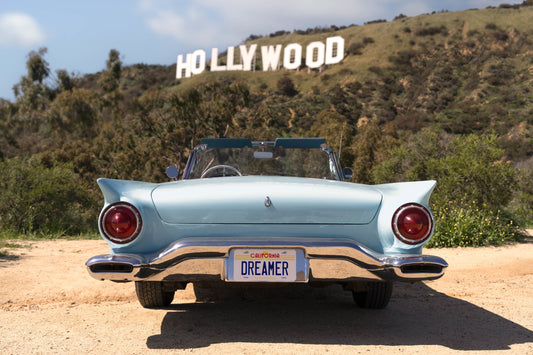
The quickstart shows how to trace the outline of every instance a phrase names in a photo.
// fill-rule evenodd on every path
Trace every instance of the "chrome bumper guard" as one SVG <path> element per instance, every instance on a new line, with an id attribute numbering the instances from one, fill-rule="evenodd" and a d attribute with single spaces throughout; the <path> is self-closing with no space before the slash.
<path id="1" fill-rule="evenodd" d="M 226 281 L 230 250 L 240 248 L 296 249 L 302 250 L 307 262 L 305 271 L 296 282 L 322 281 L 345 282 L 364 280 L 404 281 L 408 282 L 437 279 L 443 275 L 448 264 L 441 257 L 426 255 L 386 255 L 377 253 L 351 240 L 345 239 L 267 238 L 258 240 L 242 239 L 191 238 L 177 241 L 159 253 L 148 255 L 127 254 L 99 255 L 88 260 L 86 264 L 89 275 L 98 280 L 127 281 Z"/>

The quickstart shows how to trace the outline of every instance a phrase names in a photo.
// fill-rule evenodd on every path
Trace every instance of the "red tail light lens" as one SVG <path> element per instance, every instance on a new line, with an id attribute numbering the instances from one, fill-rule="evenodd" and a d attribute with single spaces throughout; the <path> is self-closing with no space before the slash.
<path id="1" fill-rule="evenodd" d="M 123 202 L 119 202 L 111 205 L 107 207 L 102 216 L 100 221 L 101 225 L 101 229 L 106 238 L 116 243 L 122 244 L 127 243 L 135 239 L 140 232 L 142 225 L 142 220 L 139 212 L 133 205 Z"/>
<path id="2" fill-rule="evenodd" d="M 398 239 L 407 244 L 418 244 L 426 240 L 430 236 L 433 229 L 433 220 L 431 214 L 424 206 L 414 203 L 401 206 L 394 214 L 392 222 L 392 227 L 395 235 Z"/>

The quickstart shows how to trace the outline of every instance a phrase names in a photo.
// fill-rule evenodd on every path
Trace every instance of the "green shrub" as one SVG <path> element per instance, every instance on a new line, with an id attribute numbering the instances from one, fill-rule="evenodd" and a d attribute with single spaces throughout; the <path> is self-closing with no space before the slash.
<path id="1" fill-rule="evenodd" d="M 362 50 L 365 46 L 366 45 L 360 42 L 356 42 L 350 44 L 347 50 L 347 53 L 350 55 L 360 55 L 362 54 Z"/>
<path id="2" fill-rule="evenodd" d="M 408 140 L 404 145 L 391 150 L 389 159 L 384 161 L 375 167 L 373 172 L 374 180 L 378 183 L 387 182 L 436 179 L 438 183 L 432 198 L 432 203 L 436 206 L 445 206 L 450 200 L 460 204 L 466 201 L 478 201 L 492 210 L 503 210 L 511 200 L 517 181 L 517 170 L 510 164 L 503 161 L 504 150 L 500 148 L 497 137 L 493 134 L 481 136 L 473 134 L 458 136 L 453 136 L 436 132 L 432 129 L 423 129 Z"/>
<path id="3" fill-rule="evenodd" d="M 520 229 L 512 219 L 505 218 L 501 211 L 486 210 L 486 206 L 480 206 L 474 201 L 460 205 L 457 205 L 451 200 L 447 206 L 439 206 L 433 210 L 435 219 L 435 232 L 427 247 L 476 247 L 494 245 L 501 245 L 507 242 L 511 242 L 520 240 L 522 236 Z"/>
<path id="4" fill-rule="evenodd" d="M 447 36 L 448 35 L 448 31 L 446 27 L 443 25 L 439 27 L 436 26 L 420 28 L 415 31 L 415 35 L 418 36 L 430 36 L 438 34 L 443 34 L 441 35 Z"/>
<path id="5" fill-rule="evenodd" d="M 291 78 L 287 75 L 284 75 L 278 80 L 277 85 L 278 91 L 283 95 L 291 97 L 292 97 L 299 93 L 296 89 L 295 85 Z"/>
<path id="6" fill-rule="evenodd" d="M 66 233 L 81 233 L 92 229 L 92 206 L 86 192 L 87 188 L 82 185 L 79 178 L 73 171 L 71 166 L 64 164 L 54 166 L 50 168 L 44 167 L 34 160 L 26 160 L 17 158 L 0 162 L 0 229 L 14 233 L 43 235 L 47 234 L 60 235 Z"/>
<path id="7" fill-rule="evenodd" d="M 516 222 L 507 216 L 507 210 L 519 177 L 516 170 L 511 164 L 503 161 L 504 152 L 498 145 L 497 137 L 493 135 L 480 136 L 476 135 L 451 136 L 438 133 L 430 129 L 423 129 L 402 146 L 391 150 L 391 158 L 378 165 L 373 172 L 374 180 L 379 183 L 398 181 L 423 180 L 432 179 L 437 180 L 437 186 L 431 198 L 431 207 L 434 213 L 436 226 L 435 235 L 427 246 L 434 247 L 499 245 L 517 239 L 522 236 Z"/>

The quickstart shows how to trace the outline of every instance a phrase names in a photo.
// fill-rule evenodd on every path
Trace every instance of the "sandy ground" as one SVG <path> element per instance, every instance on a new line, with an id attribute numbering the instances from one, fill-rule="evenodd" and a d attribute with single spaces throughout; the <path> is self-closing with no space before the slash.
<path id="1" fill-rule="evenodd" d="M 397 284 L 388 308 L 384 310 L 361 310 L 354 305 L 350 294 L 335 286 L 322 289 L 296 287 L 280 289 L 279 293 L 252 292 L 230 299 L 209 303 L 197 303 L 191 288 L 178 292 L 172 306 L 162 310 L 145 310 L 137 303 L 133 284 L 94 280 L 86 273 L 84 263 L 89 257 L 109 252 L 104 241 L 87 240 L 77 241 L 59 240 L 55 241 L 23 242 L 28 247 L 12 249 L 7 257 L 0 257 L 0 354 L 52 353 L 106 353 L 129 354 L 194 352 L 212 354 L 258 353 L 317 354 L 398 353 L 419 354 L 478 353 L 487 351 L 491 353 L 533 354 L 533 241 L 497 248 L 430 249 L 425 252 L 443 257 L 451 264 L 445 276 L 437 281 L 413 284 Z"/>

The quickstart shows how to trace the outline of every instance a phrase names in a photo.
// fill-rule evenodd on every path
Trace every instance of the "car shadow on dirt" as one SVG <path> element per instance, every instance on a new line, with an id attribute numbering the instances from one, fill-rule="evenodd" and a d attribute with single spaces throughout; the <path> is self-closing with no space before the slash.
<path id="1" fill-rule="evenodd" d="M 439 345 L 458 350 L 501 350 L 510 349 L 510 345 L 533 342 L 533 332 L 522 326 L 468 302 L 437 292 L 423 283 L 411 284 L 397 284 L 388 308 L 381 310 L 366 310 L 355 307 L 350 293 L 335 285 L 324 289 L 316 289 L 295 285 L 280 290 L 260 289 L 243 291 L 229 299 L 208 303 L 172 304 L 161 324 L 161 334 L 150 336 L 147 340 L 148 349 L 177 349 L 206 347 L 211 344 L 236 342 L 257 343 L 333 344 L 354 345 L 387 345 L 396 346 L 419 345 Z"/>

